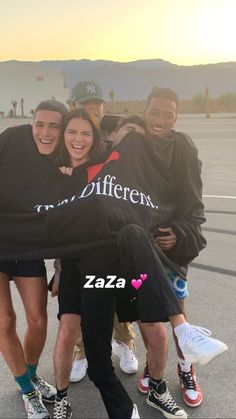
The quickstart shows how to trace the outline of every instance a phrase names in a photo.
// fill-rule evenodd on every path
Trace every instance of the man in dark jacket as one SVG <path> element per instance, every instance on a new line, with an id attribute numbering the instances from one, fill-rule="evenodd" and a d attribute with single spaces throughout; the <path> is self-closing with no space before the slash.
<path id="1" fill-rule="evenodd" d="M 6 262 L 0 262 L 0 315 L 1 319 L 0 332 L 0 350 L 13 375 L 22 395 L 28 418 L 35 417 L 40 419 L 51 417 L 42 402 L 54 403 L 56 389 L 44 381 L 36 372 L 39 359 L 45 343 L 47 330 L 47 289 L 46 270 L 43 260 L 26 261 L 22 260 L 15 260 Z M 8 155 L 15 155 L 15 162 L 23 160 L 22 170 L 18 174 L 20 180 L 24 170 L 28 172 L 28 176 L 33 175 L 30 168 L 34 166 L 33 159 L 34 154 L 46 160 L 53 157 L 59 144 L 63 117 L 68 111 L 63 104 L 53 100 L 42 102 L 36 108 L 33 125 L 24 125 L 7 129 L 1 138 L 1 159 L 0 164 L 3 169 L 8 163 Z M 22 345 L 17 335 L 16 328 L 16 315 L 13 308 L 9 283 L 11 277 L 15 283 L 24 304 L 28 327 L 25 335 L 24 344 Z M 4 198 L 16 180 L 13 174 L 5 179 L 5 183 L 1 189 L 1 196 L 5 206 L 11 206 L 11 202 L 6 202 Z M 33 195 L 33 191 L 25 189 L 26 196 Z M 7 147 L 11 143 L 11 151 Z M 19 198 L 23 195 L 19 191 Z"/>
<path id="2" fill-rule="evenodd" d="M 198 152 L 190 137 L 185 134 L 177 132 L 173 129 L 177 116 L 178 98 L 175 92 L 166 88 L 157 88 L 152 91 L 148 97 L 144 117 L 148 135 L 156 139 L 158 148 L 158 155 L 167 166 L 175 184 L 176 210 L 172 222 L 158 227 L 154 233 L 158 245 L 170 259 L 187 272 L 187 264 L 198 255 L 198 251 L 205 247 L 206 243 L 201 233 L 201 224 L 205 221 L 202 198 L 201 163 L 198 157 Z M 163 396 L 168 391 L 163 377 L 167 356 L 167 333 L 163 324 L 159 323 L 148 329 L 141 325 L 141 330 L 148 349 L 148 359 L 152 367 L 152 371 L 148 370 L 148 363 L 138 383 L 139 390 L 144 393 L 149 393 L 147 400 L 149 403 L 150 395 L 150 390 L 156 389 L 156 399 L 160 396 L 156 404 L 160 410 L 165 409 Z M 193 365 L 185 361 L 175 337 L 178 359 L 178 372 L 183 398 L 186 404 L 191 407 L 199 406 L 202 402 L 203 394 L 197 382 Z M 181 307 L 184 313 L 184 299 L 188 296 L 187 282 L 169 270 L 169 276 L 173 285 Z M 193 251 L 192 256 L 188 254 L 191 246 Z"/>
<path id="3" fill-rule="evenodd" d="M 100 124 L 103 118 L 104 114 L 104 104 L 105 102 L 102 89 L 95 81 L 88 80 L 86 81 L 81 81 L 73 88 L 72 93 L 73 99 L 77 105 L 83 107 L 87 112 L 91 113 L 95 117 L 99 124 Z"/>

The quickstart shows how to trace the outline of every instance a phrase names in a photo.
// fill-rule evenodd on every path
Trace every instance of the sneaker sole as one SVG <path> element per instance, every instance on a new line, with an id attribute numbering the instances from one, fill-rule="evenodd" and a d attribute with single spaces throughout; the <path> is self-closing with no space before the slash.
<path id="1" fill-rule="evenodd" d="M 121 366 L 120 364 L 120 369 L 125 373 L 130 375 L 135 374 L 137 373 L 138 369 L 138 368 L 134 370 L 126 370 L 125 368 L 121 367 Z"/>
<path id="2" fill-rule="evenodd" d="M 173 415 L 168 413 L 164 410 L 155 404 L 151 402 L 147 399 L 146 400 L 147 404 L 155 408 L 161 412 L 165 418 L 170 419 L 187 419 L 187 414 L 185 413 L 186 414 L 181 416 Z"/>
<path id="3" fill-rule="evenodd" d="M 140 392 L 140 393 L 144 394 L 148 394 L 149 389 L 145 389 L 138 384 L 138 389 Z"/>
<path id="4" fill-rule="evenodd" d="M 228 350 L 228 349 L 227 345 L 223 344 L 225 345 L 223 346 L 217 350 L 214 354 L 204 357 L 206 358 L 201 358 L 201 360 L 199 362 L 200 365 L 204 365 L 206 364 L 227 350 Z"/>
<path id="5" fill-rule="evenodd" d="M 71 378 L 71 376 L 69 380 L 70 382 L 71 383 L 77 383 L 81 381 L 86 377 L 87 373 L 85 373 L 85 375 L 83 377 L 79 378 Z"/>
<path id="6" fill-rule="evenodd" d="M 50 399 L 52 400 L 44 398 L 43 397 L 42 395 L 42 402 L 45 404 L 54 404 L 55 400 L 55 396 L 54 399 Z"/>
<path id="7" fill-rule="evenodd" d="M 183 400 L 187 406 L 193 408 L 197 407 L 201 405 L 203 401 L 203 398 L 198 402 L 194 404 L 192 404 L 185 400 L 183 396 Z"/>

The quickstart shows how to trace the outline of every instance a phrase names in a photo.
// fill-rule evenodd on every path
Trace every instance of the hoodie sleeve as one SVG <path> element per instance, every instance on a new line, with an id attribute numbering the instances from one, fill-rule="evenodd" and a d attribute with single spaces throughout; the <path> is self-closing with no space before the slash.
<path id="1" fill-rule="evenodd" d="M 10 137 L 11 139 L 12 128 L 8 128 L 0 134 L 0 165 L 3 161 L 6 153 L 7 147 L 7 143 L 9 140 Z"/>
<path id="2" fill-rule="evenodd" d="M 166 253 L 170 258 L 181 265 L 190 263 L 206 245 L 206 241 L 201 230 L 201 224 L 206 221 L 204 214 L 204 207 L 202 199 L 202 187 L 201 170 L 202 164 L 198 157 L 198 151 L 192 140 L 186 134 L 176 133 L 174 154 L 173 159 L 173 165 L 172 169 L 175 177 L 177 202 L 176 213 L 176 219 L 170 224 L 177 238 L 176 246 Z"/>

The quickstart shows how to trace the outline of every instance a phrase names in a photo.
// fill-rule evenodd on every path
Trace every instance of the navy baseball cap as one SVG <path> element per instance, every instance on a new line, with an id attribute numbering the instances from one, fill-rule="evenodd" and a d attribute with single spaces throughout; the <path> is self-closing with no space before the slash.
<path id="1" fill-rule="evenodd" d="M 92 81 L 81 81 L 83 82 L 79 82 L 73 89 L 72 92 L 73 100 L 75 100 L 80 103 L 86 102 L 94 99 L 102 102 L 106 102 L 105 101 L 103 97 L 103 93 L 102 89 L 96 82 Z"/>

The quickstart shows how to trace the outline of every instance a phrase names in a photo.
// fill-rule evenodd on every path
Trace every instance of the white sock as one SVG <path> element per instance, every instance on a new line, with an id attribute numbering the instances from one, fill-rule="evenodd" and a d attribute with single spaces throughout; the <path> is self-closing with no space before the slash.
<path id="1" fill-rule="evenodd" d="M 187 361 L 180 358 L 178 358 L 178 362 L 180 366 L 181 371 L 186 372 L 190 372 L 191 366 L 192 364 L 188 362 Z"/>
<path id="2" fill-rule="evenodd" d="M 190 324 L 186 322 L 182 323 L 174 328 L 174 332 L 178 339 L 179 339 L 180 336 L 190 328 Z"/>

